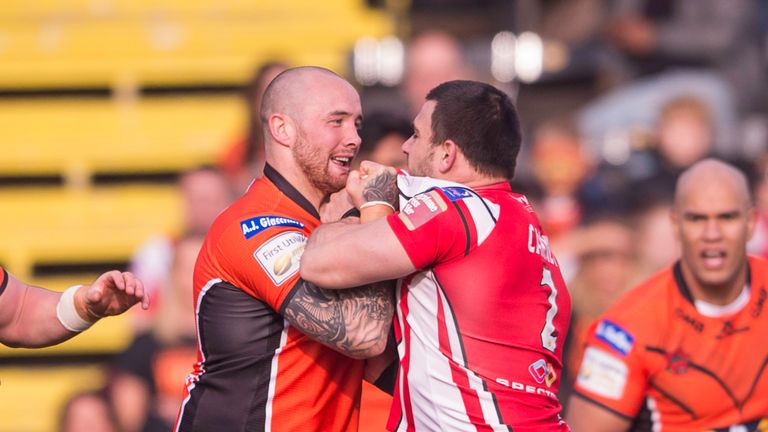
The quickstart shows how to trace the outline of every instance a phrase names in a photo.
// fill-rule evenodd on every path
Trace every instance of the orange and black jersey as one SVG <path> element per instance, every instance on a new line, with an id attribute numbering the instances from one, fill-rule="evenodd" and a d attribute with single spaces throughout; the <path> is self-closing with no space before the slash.
<path id="1" fill-rule="evenodd" d="M 679 264 L 657 275 L 631 291 L 605 313 L 591 328 L 575 388 L 576 394 L 632 421 L 634 431 L 768 431 L 768 312 L 765 307 L 768 296 L 768 262 L 760 258 L 749 257 L 749 289 L 744 292 L 741 307 L 718 316 L 706 315 L 699 312 L 682 277 Z"/>
<path id="2" fill-rule="evenodd" d="M 9 277 L 7 273 L 3 267 L 0 267 L 0 295 L 2 295 L 5 290 L 6 286 L 7 286 Z"/>
<path id="3" fill-rule="evenodd" d="M 183 403 L 177 424 L 178 431 L 320 431 L 353 431 L 357 429 L 363 362 L 349 358 L 309 338 L 290 325 L 281 314 L 299 278 L 299 260 L 308 236 L 320 222 L 315 208 L 274 169 L 267 165 L 264 177 L 254 181 L 247 192 L 220 215 L 211 227 L 196 263 L 194 274 L 194 292 L 198 341 L 198 361 L 194 371 L 187 379 L 187 396 Z"/>

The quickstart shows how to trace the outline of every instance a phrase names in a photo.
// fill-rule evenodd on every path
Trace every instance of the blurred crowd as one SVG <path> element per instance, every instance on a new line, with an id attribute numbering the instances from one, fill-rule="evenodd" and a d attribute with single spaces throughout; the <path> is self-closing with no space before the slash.
<path id="1" fill-rule="evenodd" d="M 404 75 L 400 86 L 361 88 L 364 116 L 358 161 L 366 159 L 401 168 L 406 164 L 400 146 L 412 133 L 412 119 L 431 87 L 451 79 L 475 79 L 491 83 L 513 94 L 524 122 L 525 143 L 513 189 L 526 194 L 542 220 L 571 292 L 574 312 L 564 368 L 568 378 L 578 370 L 579 345 L 589 324 L 628 288 L 673 262 L 680 255 L 668 219 L 676 176 L 696 161 L 715 155 L 739 165 L 752 181 L 755 203 L 761 215 L 756 235 L 748 245 L 752 254 L 768 256 L 768 84 L 768 0 L 545 0 L 515 2 L 512 30 L 536 32 L 544 42 L 543 73 L 534 83 L 498 82 L 473 49 L 479 36 L 464 27 L 417 28 L 406 43 Z M 249 116 L 249 128 L 232 141 L 216 166 L 196 169 L 181 175 L 177 186 L 185 204 L 185 228 L 180 235 L 149 238 L 137 251 L 131 267 L 153 293 L 154 308 L 136 319 L 136 341 L 111 365 L 107 387 L 103 391 L 75 396 L 66 407 L 62 430 L 84 430 L 76 425 L 81 411 L 88 412 L 89 430 L 93 430 L 93 417 L 103 412 L 103 430 L 142 431 L 169 430 L 180 404 L 181 384 L 195 359 L 191 272 L 206 229 L 213 219 L 263 171 L 263 152 L 258 111 L 262 92 L 271 79 L 288 66 L 278 58 L 258 68 L 242 93 Z M 569 380 L 565 378 L 560 400 L 567 401 Z M 454 2 L 457 9 L 478 7 L 471 2 Z"/>

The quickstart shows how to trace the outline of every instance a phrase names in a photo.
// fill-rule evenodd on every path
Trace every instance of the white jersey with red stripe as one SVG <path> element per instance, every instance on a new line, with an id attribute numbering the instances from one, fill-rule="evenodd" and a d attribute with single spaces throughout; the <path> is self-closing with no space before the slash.
<path id="1" fill-rule="evenodd" d="M 388 217 L 388 221 L 418 271 L 400 281 L 397 290 L 397 315 L 395 325 L 400 365 L 394 401 L 388 427 L 391 431 L 462 431 L 477 430 L 500 431 L 569 431 L 560 417 L 561 407 L 557 399 L 563 344 L 570 316 L 570 300 L 557 261 L 550 251 L 547 238 L 526 198 L 512 192 L 508 182 L 470 189 L 458 184 L 433 179 L 400 175 L 398 179 L 401 201 L 400 212 Z"/>

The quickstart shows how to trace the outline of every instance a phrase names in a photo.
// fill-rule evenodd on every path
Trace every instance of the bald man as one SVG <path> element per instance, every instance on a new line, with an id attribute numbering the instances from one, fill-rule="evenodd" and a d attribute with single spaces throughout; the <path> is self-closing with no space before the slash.
<path id="1" fill-rule="evenodd" d="M 753 231 L 756 217 L 745 176 L 733 166 L 714 159 L 708 159 L 691 166 L 678 179 L 671 219 L 682 253 L 678 262 L 629 292 L 603 315 L 592 327 L 568 409 L 568 422 L 575 432 L 654 431 L 756 431 L 768 428 L 768 374 L 765 368 L 768 358 L 768 313 L 765 309 L 768 283 L 768 264 L 764 259 L 746 256 L 746 244 Z"/>
<path id="2" fill-rule="evenodd" d="M 299 278 L 299 262 L 307 237 L 320 223 L 319 207 L 328 200 L 330 194 L 344 188 L 352 161 L 360 146 L 361 105 L 358 94 L 350 84 L 331 71 L 315 67 L 291 68 L 277 76 L 266 89 L 261 108 L 266 160 L 264 176 L 254 180 L 246 193 L 219 216 L 210 228 L 194 270 L 194 290 L 198 344 L 198 362 L 186 382 L 187 393 L 177 423 L 177 431 L 356 431 L 364 361 L 359 359 L 376 356 L 384 350 L 393 315 L 392 283 L 380 283 L 345 291 L 326 291 Z"/>

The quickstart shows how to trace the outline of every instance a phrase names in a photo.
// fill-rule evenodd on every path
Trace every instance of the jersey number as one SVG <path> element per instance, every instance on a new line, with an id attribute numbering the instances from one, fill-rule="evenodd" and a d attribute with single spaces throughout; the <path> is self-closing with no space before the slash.
<path id="1" fill-rule="evenodd" d="M 557 336 L 555 335 L 556 331 L 553 321 L 558 311 L 556 300 L 557 298 L 557 290 L 553 281 L 551 272 L 548 268 L 544 268 L 540 286 L 545 286 L 550 288 L 550 293 L 548 297 L 549 307 L 547 311 L 545 324 L 541 332 L 541 336 L 542 346 L 549 351 L 554 352 L 556 348 Z"/>

